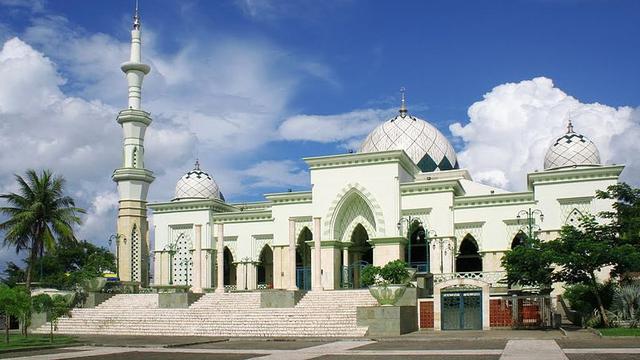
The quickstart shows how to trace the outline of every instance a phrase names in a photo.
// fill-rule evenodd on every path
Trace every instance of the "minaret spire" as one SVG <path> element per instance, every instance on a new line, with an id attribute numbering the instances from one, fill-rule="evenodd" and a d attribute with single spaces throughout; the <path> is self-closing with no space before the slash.
<path id="1" fill-rule="evenodd" d="M 141 109 L 141 91 L 144 76 L 150 72 L 150 66 L 141 62 L 141 25 L 137 0 L 131 33 L 131 52 L 129 60 L 121 65 L 121 69 L 126 75 L 128 87 L 128 107 L 119 112 L 117 119 L 123 130 L 123 158 L 121 167 L 115 170 L 112 176 L 113 181 L 117 183 L 119 198 L 119 204 L 117 220 L 117 234 L 122 240 L 118 242 L 118 256 L 117 260 L 118 276 L 122 282 L 132 282 L 147 286 L 149 279 L 148 273 L 149 245 L 147 213 L 146 207 L 148 188 L 154 180 L 153 172 L 145 168 L 144 157 L 144 139 L 146 130 L 152 121 L 150 114 Z"/>
<path id="2" fill-rule="evenodd" d="M 136 0 L 135 5 L 135 10 L 133 19 L 134 19 L 133 25 L 133 29 L 135 29 L 139 30 L 140 28 L 140 22 L 139 9 L 139 5 L 138 0 Z"/>
<path id="3" fill-rule="evenodd" d="M 567 128 L 567 134 L 572 133 L 574 133 L 574 130 L 571 118 L 569 118 Z"/>
<path id="4" fill-rule="evenodd" d="M 403 87 L 402 86 L 400 90 L 401 96 L 401 106 L 399 112 L 401 115 L 402 116 L 406 115 L 407 111 L 408 111 L 406 107 L 405 94 L 406 89 Z"/>
<path id="5" fill-rule="evenodd" d="M 131 32 L 131 43 L 130 60 L 122 64 L 121 67 L 122 71 L 126 74 L 129 87 L 128 102 L 128 108 L 139 110 L 141 109 L 141 89 L 144 76 L 149 73 L 150 69 L 149 65 L 142 63 L 141 56 L 141 47 L 142 43 L 141 38 L 141 23 L 138 6 L 138 2 L 137 0 L 133 20 L 133 28 Z"/>

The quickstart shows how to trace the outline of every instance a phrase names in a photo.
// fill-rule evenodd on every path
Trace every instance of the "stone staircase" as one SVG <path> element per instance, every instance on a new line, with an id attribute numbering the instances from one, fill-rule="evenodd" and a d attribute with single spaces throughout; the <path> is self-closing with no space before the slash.
<path id="1" fill-rule="evenodd" d="M 236 293 L 207 293 L 188 308 L 180 309 L 158 309 L 158 294 L 123 294 L 114 296 L 95 308 L 89 309 L 73 309 L 71 318 L 63 318 L 59 320 L 57 333 L 66 334 L 145 335 L 194 336 L 265 337 L 360 337 L 366 334 L 367 328 L 356 326 L 356 307 L 361 306 L 373 306 L 378 304 L 366 290 L 338 290 L 334 291 L 307 292 L 294 308 L 260 308 L 260 292 Z M 48 323 L 36 329 L 34 333 L 47 333 L 49 329 Z"/>

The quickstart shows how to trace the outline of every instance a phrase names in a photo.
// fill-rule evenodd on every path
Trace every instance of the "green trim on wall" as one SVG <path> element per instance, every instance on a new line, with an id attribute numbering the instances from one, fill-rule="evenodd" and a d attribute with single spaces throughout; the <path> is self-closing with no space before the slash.
<path id="1" fill-rule="evenodd" d="M 536 204 L 533 192 L 517 192 L 515 193 L 510 193 L 486 195 L 458 197 L 454 198 L 454 208 L 456 209 L 467 208 L 501 206 L 518 205 L 529 204 Z"/>
<path id="2" fill-rule="evenodd" d="M 222 224 L 231 223 L 258 222 L 266 222 L 273 221 L 272 213 L 269 209 L 268 211 L 248 211 L 229 213 L 221 213 L 213 214 L 211 218 L 213 223 L 215 224 L 224 223 Z"/>
<path id="3" fill-rule="evenodd" d="M 290 192 L 276 193 L 264 194 L 265 198 L 267 199 L 275 205 L 295 204 L 304 203 L 312 203 L 312 191 L 299 191 L 297 192 Z"/>
<path id="4" fill-rule="evenodd" d="M 407 239 L 403 237 L 381 237 L 377 238 L 372 238 L 368 240 L 369 243 L 373 245 L 379 245 L 398 244 L 403 244 L 403 245 L 408 243 Z"/>
<path id="5" fill-rule="evenodd" d="M 617 180 L 624 168 L 624 165 L 602 165 L 604 166 L 581 167 L 564 169 L 548 170 L 537 172 L 527 174 L 527 182 L 529 190 L 533 189 L 533 185 L 538 185 L 573 182 L 603 180 Z"/>
<path id="6" fill-rule="evenodd" d="M 452 192 L 456 196 L 461 196 L 465 193 L 462 186 L 457 179 L 447 179 L 443 180 L 434 180 L 420 181 L 400 184 L 400 191 L 402 196 L 407 196 L 431 193 Z"/>
<path id="7" fill-rule="evenodd" d="M 148 208 L 152 209 L 155 213 L 162 213 L 183 212 L 203 210 L 211 210 L 218 213 L 240 212 L 238 209 L 217 199 L 196 199 L 192 200 L 186 200 L 170 202 L 165 202 L 149 204 Z"/>
<path id="8" fill-rule="evenodd" d="M 416 165 L 403 150 L 391 150 L 386 151 L 367 153 L 359 153 L 303 158 L 311 170 L 333 168 L 363 166 L 391 163 L 399 163 L 403 169 L 413 176 L 419 173 L 420 169 Z"/>

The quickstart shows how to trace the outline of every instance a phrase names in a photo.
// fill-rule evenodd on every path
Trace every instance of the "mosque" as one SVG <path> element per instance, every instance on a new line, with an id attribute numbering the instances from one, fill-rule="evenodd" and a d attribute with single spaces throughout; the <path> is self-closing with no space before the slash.
<path id="1" fill-rule="evenodd" d="M 444 135 L 430 123 L 411 114 L 403 98 L 397 114 L 374 129 L 355 153 L 303 158 L 310 170 L 310 190 L 264 194 L 264 201 L 245 203 L 227 202 L 214 178 L 215 169 L 204 169 L 197 163 L 177 181 L 174 194 L 166 194 L 166 202 L 146 204 L 147 190 L 155 177 L 144 165 L 144 135 L 153 118 L 141 108 L 142 80 L 151 68 L 141 62 L 140 21 L 136 15 L 132 37 L 130 60 L 122 65 L 128 81 L 128 108 L 120 112 L 117 119 L 124 131 L 122 167 L 114 171 L 113 180 L 117 183 L 120 197 L 117 227 L 122 240 L 118 242 L 118 267 L 121 280 L 156 286 L 189 286 L 192 292 L 258 291 L 264 289 L 325 291 L 361 288 L 360 271 L 368 264 L 383 265 L 392 260 L 403 259 L 424 279 L 424 302 L 431 301 L 437 329 L 441 328 L 438 313 L 445 294 L 468 294 L 470 289 L 477 289 L 483 329 L 489 327 L 489 297 L 509 292 L 501 281 L 505 275 L 500 263 L 504 252 L 520 244 L 527 235 L 535 234 L 543 239 L 554 239 L 563 225 L 576 223 L 581 215 L 611 209 L 611 201 L 594 198 L 596 191 L 617 183 L 624 165 L 602 164 L 596 144 L 579 133 L 569 120 L 566 132 L 551 140 L 542 169 L 526 176 L 526 191 L 512 192 L 474 181 L 471 173 L 458 162 L 454 148 Z M 148 229 L 147 208 L 152 209 L 153 229 Z M 150 245 L 150 230 L 155 241 Z"/>

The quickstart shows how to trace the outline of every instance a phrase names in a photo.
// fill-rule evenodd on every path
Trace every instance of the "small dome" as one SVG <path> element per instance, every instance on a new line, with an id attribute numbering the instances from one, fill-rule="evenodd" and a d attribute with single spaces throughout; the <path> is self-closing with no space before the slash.
<path id="1" fill-rule="evenodd" d="M 371 152 L 391 150 L 404 150 L 417 166 L 424 172 L 429 172 L 441 170 L 450 170 L 459 168 L 455 151 L 445 136 L 436 128 L 428 122 L 408 114 L 405 105 L 403 96 L 401 108 L 398 115 L 381 124 L 370 133 L 361 146 L 360 152 Z"/>
<path id="2" fill-rule="evenodd" d="M 544 170 L 573 166 L 588 166 L 601 165 L 600 155 L 597 147 L 592 141 L 583 135 L 574 132 L 573 126 L 571 120 L 569 120 L 566 134 L 558 138 L 550 147 L 545 155 L 544 166 Z"/>
<path id="3" fill-rule="evenodd" d="M 174 201 L 200 199 L 215 199 L 222 200 L 222 196 L 217 184 L 209 174 L 201 170 L 198 160 L 196 161 L 194 169 L 188 172 L 180 178 L 176 185 Z"/>

